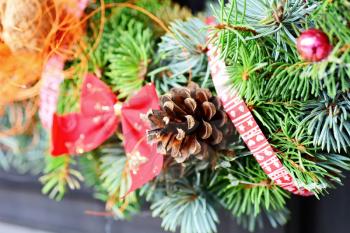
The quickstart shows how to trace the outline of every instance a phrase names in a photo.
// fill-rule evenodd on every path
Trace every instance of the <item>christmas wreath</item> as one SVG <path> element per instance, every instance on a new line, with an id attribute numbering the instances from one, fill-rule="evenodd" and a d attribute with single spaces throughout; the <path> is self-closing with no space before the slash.
<path id="1" fill-rule="evenodd" d="M 223 208 L 232 213 L 236 220 L 251 231 L 262 225 L 264 217 L 275 227 L 286 223 L 289 214 L 285 202 L 291 195 L 314 196 L 320 198 L 341 182 L 343 170 L 350 170 L 350 91 L 350 2 L 346 0 L 323 1 L 309 0 L 233 0 L 214 4 L 204 13 L 195 16 L 187 9 L 169 1 L 143 0 L 129 2 L 116 0 L 86 1 L 49 0 L 45 1 L 20 1 L 25 9 L 40 11 L 39 17 L 23 27 L 21 31 L 11 30 L 19 17 L 26 18 L 30 12 L 11 7 L 12 1 L 2 1 L 1 20 L 1 83 L 2 133 L 2 167 L 15 166 L 42 172 L 43 193 L 56 200 L 62 199 L 68 189 L 80 189 L 81 183 L 92 188 L 95 197 L 106 203 L 106 214 L 119 219 L 128 218 L 137 213 L 144 201 L 151 203 L 150 208 L 153 216 L 162 218 L 162 228 L 175 232 L 178 228 L 184 233 L 215 233 L 219 224 L 218 209 Z M 16 142 L 32 140 L 34 136 L 17 136 L 28 131 L 40 137 L 36 150 L 46 154 L 45 159 L 26 155 L 24 159 L 9 140 Z M 13 61 L 24 57 L 23 65 L 30 58 L 34 60 L 33 66 L 20 66 Z M 35 119 L 36 105 L 39 109 L 40 123 Z"/>

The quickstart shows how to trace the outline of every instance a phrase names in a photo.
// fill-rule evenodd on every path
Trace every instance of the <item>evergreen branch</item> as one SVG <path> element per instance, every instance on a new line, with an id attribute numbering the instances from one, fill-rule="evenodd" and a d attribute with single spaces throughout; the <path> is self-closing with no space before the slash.
<path id="1" fill-rule="evenodd" d="M 163 197 L 154 202 L 151 207 L 153 217 L 162 217 L 162 227 L 167 231 L 175 232 L 178 227 L 180 227 L 180 233 L 213 233 L 217 231 L 216 224 L 219 222 L 218 217 L 214 209 L 203 195 L 194 191 L 193 189 L 185 187 L 180 187 L 177 192 Z"/>
<path id="2" fill-rule="evenodd" d="M 267 63 L 263 61 L 262 57 L 264 57 L 264 51 L 254 42 L 252 43 L 241 44 L 237 49 L 238 55 L 236 61 L 228 61 L 228 65 L 227 70 L 230 77 L 232 81 L 232 88 L 238 91 L 241 96 L 249 100 L 260 97 L 260 87 L 263 85 L 264 81 L 261 77 L 260 73 Z"/>
<path id="3" fill-rule="evenodd" d="M 157 54 L 157 68 L 156 68 L 148 74 L 156 85 L 157 89 L 164 93 L 168 91 L 172 88 L 186 85 L 190 80 L 199 83 L 201 87 L 213 88 L 212 80 L 210 78 L 210 71 L 207 65 L 206 46 L 206 35 L 205 26 L 203 22 L 195 17 L 186 21 L 180 21 L 178 20 L 170 24 L 171 34 L 167 34 L 162 37 Z"/>
<path id="4" fill-rule="evenodd" d="M 259 34 L 253 29 L 246 26 L 234 25 L 230 25 L 225 23 L 221 23 L 214 26 L 214 29 L 221 30 L 231 30 L 235 31 L 246 32 L 250 33 L 254 35 L 255 35 Z"/>
<path id="5" fill-rule="evenodd" d="M 14 169 L 18 172 L 22 174 L 30 173 L 35 175 L 39 174 L 42 170 L 44 166 L 43 160 L 45 152 L 47 148 L 47 144 L 48 140 L 46 132 L 42 129 L 38 127 L 38 129 L 34 129 L 31 135 L 20 135 L 16 136 L 0 137 L 0 169 L 7 171 Z"/>
<path id="6" fill-rule="evenodd" d="M 271 98 L 282 100 L 307 100 L 311 98 L 319 95 L 322 88 L 322 83 L 318 77 L 310 77 L 308 70 L 312 65 L 308 66 L 305 62 L 299 62 L 295 64 L 276 64 L 270 65 L 269 70 L 274 70 L 272 75 L 267 82 L 265 92 L 264 94 Z"/>
<path id="7" fill-rule="evenodd" d="M 113 48 L 108 47 L 107 56 L 108 65 L 105 74 L 107 78 L 107 82 L 112 86 L 112 89 L 120 93 L 118 97 L 121 98 L 128 97 L 137 90 L 141 88 L 148 70 L 148 66 L 152 52 L 153 43 L 152 32 L 141 23 L 131 19 L 125 26 L 125 29 L 119 26 L 117 31 L 112 31 L 114 37 L 116 32 L 118 35 L 115 40 Z"/>
<path id="8" fill-rule="evenodd" d="M 297 122 L 293 123 L 287 119 L 282 124 L 282 130 L 272 135 L 272 143 L 277 150 L 277 153 L 282 160 L 283 165 L 286 167 L 297 182 L 300 187 L 304 187 L 317 193 L 323 193 L 326 188 L 334 186 L 330 181 L 341 182 L 339 178 L 342 176 L 341 172 L 338 168 L 348 170 L 350 165 L 343 165 L 349 159 L 340 154 L 334 157 L 333 153 L 328 155 L 322 152 L 320 148 L 313 146 L 312 137 L 306 135 L 305 130 L 297 131 Z"/>
<path id="9" fill-rule="evenodd" d="M 327 149 L 328 152 L 332 151 L 336 151 L 340 153 L 343 151 L 347 152 L 350 144 L 350 123 L 349 119 L 350 115 L 350 93 L 339 94 L 333 99 L 330 98 L 324 93 L 321 100 L 312 102 L 306 105 L 304 109 L 304 118 L 301 123 L 299 130 L 302 128 L 307 127 L 308 134 L 313 136 L 313 144 L 316 146 L 320 146 L 323 150 Z"/>
<path id="10" fill-rule="evenodd" d="M 78 162 L 80 172 L 81 171 L 82 175 L 84 178 L 84 182 L 88 187 L 92 187 L 97 191 L 102 189 L 101 184 L 100 178 L 99 178 L 101 174 L 101 163 L 100 159 L 98 155 L 94 150 L 93 152 L 85 153 L 84 156 L 80 156 Z"/>
<path id="11" fill-rule="evenodd" d="M 237 217 L 237 222 L 247 229 L 251 232 L 253 232 L 258 228 L 262 229 L 264 226 L 265 219 L 267 219 L 270 224 L 273 228 L 277 228 L 279 226 L 286 224 L 290 216 L 290 211 L 286 208 L 281 208 L 283 209 L 275 210 L 267 210 L 263 209 L 261 215 L 260 213 L 257 217 L 253 214 L 248 215 L 244 215 Z"/>
<path id="12" fill-rule="evenodd" d="M 59 96 L 57 106 L 57 113 L 59 114 L 63 114 L 78 111 L 80 108 L 80 94 L 82 78 L 76 77 L 72 78 L 74 79 L 67 79 L 63 81 L 60 86 L 59 92 Z"/>
<path id="13" fill-rule="evenodd" d="M 256 162 L 249 160 L 244 160 L 246 161 L 236 164 L 234 162 L 230 168 L 222 169 L 222 174 L 218 178 L 214 186 L 213 184 L 213 193 L 217 193 L 218 196 L 222 201 L 225 207 L 232 211 L 235 216 L 248 215 L 253 214 L 256 216 L 261 213 L 262 208 L 275 210 L 283 208 L 285 204 L 285 198 L 289 196 L 276 185 L 271 182 Z"/>
<path id="14" fill-rule="evenodd" d="M 350 71 L 349 58 L 350 50 L 345 50 L 344 52 L 340 52 L 340 44 L 333 49 L 333 50 L 328 59 L 317 63 L 299 62 L 292 64 L 280 64 L 276 63 L 269 66 L 268 70 L 275 70 L 269 78 L 267 82 L 267 87 L 265 91 L 265 94 L 272 98 L 278 98 L 284 100 L 307 100 L 313 97 L 318 97 L 323 90 L 331 97 L 335 97 L 336 93 L 340 91 L 343 92 L 350 90 Z"/>
<path id="15" fill-rule="evenodd" d="M 265 225 L 263 219 L 267 219 L 273 227 L 285 224 L 288 218 L 289 213 L 285 206 L 285 200 L 289 198 L 289 194 L 283 190 L 269 179 L 266 174 L 261 168 L 246 147 L 242 145 L 242 141 L 239 137 L 229 148 L 235 151 L 235 156 L 228 156 L 221 154 L 219 161 L 214 173 L 210 179 L 209 190 L 219 200 L 223 207 L 231 212 L 235 217 L 238 223 L 249 230 L 254 231 L 257 227 L 261 228 Z"/>
<path id="16" fill-rule="evenodd" d="M 323 1 L 323 5 L 316 11 L 312 15 L 313 20 L 315 23 L 316 27 L 321 29 L 322 31 L 327 32 L 327 34 L 332 43 L 335 44 L 339 43 L 343 44 L 349 43 L 350 39 L 350 35 L 349 28 L 350 17 L 348 13 L 350 9 L 350 5 L 348 0 L 335 0 L 333 1 Z"/>
<path id="17" fill-rule="evenodd" d="M 174 21 L 175 20 L 185 20 L 191 17 L 192 15 L 191 11 L 188 7 L 182 6 L 169 0 L 139 0 L 138 2 L 137 0 L 137 5 L 146 9 L 153 13 L 164 22 L 165 25 L 169 26 L 170 22 Z M 164 30 L 161 31 L 164 32 Z"/>
<path id="18" fill-rule="evenodd" d="M 279 122 L 283 122 L 285 118 L 287 118 L 294 122 L 298 122 L 299 118 L 302 113 L 302 108 L 304 105 L 304 103 L 299 101 L 275 101 L 262 99 L 257 101 L 248 101 L 247 104 L 253 113 L 253 114 L 266 129 L 272 134 L 279 130 L 282 127 Z"/>
<path id="19" fill-rule="evenodd" d="M 57 200 L 61 200 L 65 194 L 67 190 L 67 185 L 71 190 L 80 189 L 80 184 L 84 179 L 78 170 L 72 168 L 72 166 L 76 165 L 76 161 L 72 157 L 68 155 L 57 157 L 52 157 L 48 156 L 46 160 L 46 165 L 44 175 L 40 177 L 40 181 L 43 185 L 42 192 L 47 195 L 51 198 Z"/>
<path id="20" fill-rule="evenodd" d="M 155 23 L 159 25 L 165 32 L 169 32 L 168 28 L 161 19 L 160 19 L 151 12 L 144 8 L 137 5 L 138 4 L 134 4 L 127 2 L 120 2 L 122 3 L 116 2 L 111 2 L 107 4 L 100 4 L 97 9 L 95 9 L 91 12 L 83 19 L 82 18 L 81 22 L 84 22 L 94 16 L 101 12 L 103 13 L 100 15 L 104 15 L 105 10 L 108 9 L 114 8 L 119 10 L 122 9 L 130 9 L 147 16 L 150 19 Z M 158 1 L 155 2 L 158 3 Z"/>
<path id="21" fill-rule="evenodd" d="M 325 62 L 319 63 L 319 65 L 314 65 L 313 70 L 313 73 L 309 76 L 313 77 L 318 78 L 322 81 L 324 89 L 330 97 L 334 98 L 339 91 L 344 92 L 348 92 L 350 89 L 350 49 L 346 49 L 346 46 L 341 47 L 341 44 L 338 44 L 333 50 L 332 54 L 330 56 Z"/>
<path id="22" fill-rule="evenodd" d="M 135 193 L 127 193 L 131 185 L 131 179 L 126 157 L 124 150 L 120 146 L 116 145 L 104 145 L 101 151 L 102 156 L 100 159 L 100 167 L 101 171 L 99 175 L 99 179 L 101 183 L 101 188 L 96 195 L 97 198 L 105 202 L 107 211 L 112 211 L 115 217 L 120 219 L 124 219 L 129 217 L 139 211 L 139 207 L 136 195 Z"/>
<path id="23" fill-rule="evenodd" d="M 162 37 L 158 52 L 164 62 L 164 66 L 172 73 L 171 77 L 174 77 L 191 72 L 194 77 L 199 73 L 206 71 L 207 63 L 205 51 L 206 39 L 206 31 L 204 30 L 205 26 L 203 22 L 195 17 L 185 22 L 177 20 L 170 25 L 171 32 Z"/>
<path id="24" fill-rule="evenodd" d="M 272 36 L 276 42 L 274 48 L 274 56 L 277 61 L 281 50 L 290 51 L 296 42 L 296 38 L 303 28 L 303 25 L 308 22 L 308 15 L 313 12 L 314 12 L 318 5 L 317 3 L 309 3 L 302 0 L 291 0 L 287 1 L 283 0 L 269 0 L 265 1 L 259 0 L 246 0 L 242 1 L 232 0 L 224 7 L 223 6 L 219 17 L 222 22 L 247 28 L 251 28 L 258 35 L 249 36 L 245 37 L 245 40 L 253 40 L 259 38 Z M 284 59 L 288 60 L 287 55 Z"/>

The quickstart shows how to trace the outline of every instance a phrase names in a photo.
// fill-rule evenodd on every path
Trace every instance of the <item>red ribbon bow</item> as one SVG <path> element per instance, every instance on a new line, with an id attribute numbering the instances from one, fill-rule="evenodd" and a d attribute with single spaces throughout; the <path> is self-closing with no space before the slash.
<path id="1" fill-rule="evenodd" d="M 128 164 L 132 181 L 129 193 L 139 188 L 159 174 L 162 168 L 163 162 L 163 156 L 157 153 L 156 145 L 148 145 L 145 135 L 149 127 L 143 118 L 150 109 L 159 109 L 158 97 L 154 85 L 150 84 L 145 86 L 134 96 L 120 108 L 116 97 L 110 88 L 103 82 L 93 75 L 88 74 L 83 82 L 80 104 L 80 113 L 72 113 L 60 116 L 56 114 L 54 115 L 52 131 L 52 155 L 57 156 L 64 154 L 78 154 L 90 151 L 95 149 L 112 136 L 121 120 L 124 138 L 124 145 L 128 160 Z"/>

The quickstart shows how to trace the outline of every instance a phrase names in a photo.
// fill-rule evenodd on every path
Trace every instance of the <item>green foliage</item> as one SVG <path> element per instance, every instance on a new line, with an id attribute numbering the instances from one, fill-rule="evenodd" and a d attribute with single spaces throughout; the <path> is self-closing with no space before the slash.
<path id="1" fill-rule="evenodd" d="M 127 193 L 131 185 L 131 179 L 129 169 L 127 163 L 127 158 L 121 145 L 117 144 L 108 144 L 103 146 L 101 150 L 96 152 L 99 156 L 99 172 L 98 177 L 100 185 L 99 189 L 96 192 L 95 197 L 107 203 L 106 204 L 106 209 L 112 212 L 114 216 L 119 219 L 126 219 L 138 212 L 140 208 L 136 193 Z"/>
<path id="2" fill-rule="evenodd" d="M 239 92 L 239 94 L 249 100 L 255 98 L 259 98 L 260 94 L 260 90 L 259 90 L 264 83 L 260 76 L 261 76 L 260 71 L 268 64 L 264 60 L 266 56 L 266 52 L 262 47 L 257 46 L 256 42 L 252 42 L 254 43 L 241 44 L 237 49 L 238 54 L 234 61 L 229 61 L 227 69 L 232 81 L 232 87 Z"/>
<path id="3" fill-rule="evenodd" d="M 274 50 L 274 56 L 277 61 L 282 50 L 292 52 L 289 47 L 294 47 L 295 42 L 298 35 L 308 21 L 308 15 L 314 11 L 317 6 L 317 4 L 310 1 L 298 0 L 265 0 L 267 1 L 260 0 L 244 0 L 242 1 L 232 0 L 227 4 L 227 8 L 220 12 L 220 20 L 226 22 L 231 25 L 247 27 L 255 31 L 254 35 L 246 37 L 246 41 L 263 37 L 273 36 L 275 41 Z M 284 57 L 288 60 L 288 55 Z"/>
<path id="4" fill-rule="evenodd" d="M 325 188 L 332 187 L 332 182 L 342 183 L 339 177 L 342 177 L 341 169 L 348 170 L 350 169 L 350 163 L 349 165 L 350 158 L 340 154 L 332 154 L 334 153 L 327 154 L 313 145 L 312 137 L 308 136 L 303 129 L 297 130 L 297 126 L 287 119 L 282 124 L 281 130 L 272 135 L 273 144 L 278 151 L 279 157 L 281 158 L 284 165 L 290 172 L 297 182 L 300 187 L 306 187 L 316 193 L 323 193 Z"/>
<path id="5" fill-rule="evenodd" d="M 335 0 L 331 1 L 323 1 L 322 7 L 312 15 L 315 25 L 323 31 L 326 32 L 330 39 L 333 44 L 338 43 L 345 44 L 349 42 L 350 36 L 348 25 L 350 21 L 350 16 L 348 13 L 350 9 L 350 4 L 349 0 Z"/>
<path id="6" fill-rule="evenodd" d="M 347 25 L 349 21 L 347 15 L 343 13 L 348 6 L 337 1 L 333 4 L 325 3 L 321 6 L 318 2 L 297 0 L 293 1 L 246 1 L 232 1 L 226 5 L 221 4 L 221 11 L 216 13 L 220 21 L 219 26 L 214 28 L 214 34 L 219 36 L 215 39 L 222 48 L 222 54 L 229 66 L 230 75 L 235 86 L 239 90 L 241 95 L 249 99 L 253 95 L 259 95 L 260 91 L 256 89 L 261 86 L 266 86 L 263 96 L 277 100 L 306 100 L 317 97 L 325 90 L 329 96 L 334 97 L 338 91 L 344 92 L 349 91 L 350 85 L 349 48 L 345 41 L 349 41 L 350 35 Z M 304 30 L 315 26 L 324 30 L 328 35 L 334 48 L 330 56 L 321 62 L 312 63 L 300 61 L 296 48 L 295 38 Z M 344 30 L 334 30 L 340 27 Z M 281 53 L 285 59 L 280 58 Z M 276 20 L 280 17 L 282 21 Z M 260 71 L 256 72 L 255 67 Z"/>
<path id="7" fill-rule="evenodd" d="M 179 229 L 183 233 L 207 233 L 216 232 L 218 222 L 219 222 L 215 207 L 215 199 L 209 188 L 213 173 L 211 169 L 213 165 L 207 161 L 194 158 L 187 160 L 185 164 L 179 164 L 169 157 L 165 157 L 164 165 L 164 171 L 139 192 L 146 197 L 147 201 L 151 202 L 152 216 L 162 218 L 162 226 L 165 230 L 174 232 Z"/>
<path id="8" fill-rule="evenodd" d="M 204 51 L 206 42 L 206 31 L 204 30 L 205 26 L 203 22 L 197 18 L 193 18 L 186 22 L 180 21 L 176 21 L 171 24 L 170 29 L 173 34 L 167 34 L 162 37 L 162 41 L 159 45 L 159 52 L 164 60 L 168 60 L 168 67 L 175 77 L 180 74 L 184 74 L 190 72 L 194 75 L 206 69 L 206 55 Z"/>
<path id="9" fill-rule="evenodd" d="M 126 195 L 131 183 L 130 176 L 128 172 L 127 161 L 124 151 L 119 142 L 114 142 L 103 145 L 97 150 L 84 154 L 79 160 L 79 167 L 84 178 L 84 183 L 93 188 L 95 198 L 105 203 L 106 203 L 106 210 L 112 214 L 115 219 L 128 219 L 140 211 L 140 206 L 136 193 L 131 193 Z"/>
<path id="10" fill-rule="evenodd" d="M 0 137 L 0 169 L 7 171 L 13 169 L 22 174 L 29 173 L 35 175 L 39 174 L 43 169 L 44 165 L 43 161 L 44 159 L 43 155 L 47 148 L 47 135 L 42 129 L 38 129 L 33 132 L 33 137 L 29 135 L 20 135 L 16 136 Z"/>
<path id="11" fill-rule="evenodd" d="M 64 80 L 60 87 L 58 102 L 57 107 L 57 113 L 62 114 L 78 111 L 79 111 L 80 105 L 80 87 L 82 82 L 82 78 L 77 77 L 73 79 L 68 79 Z"/>
<path id="12" fill-rule="evenodd" d="M 280 64 L 273 74 L 268 84 L 268 90 L 276 90 L 276 93 L 271 93 L 271 97 L 281 96 L 284 98 L 301 99 L 305 100 L 314 96 L 319 96 L 323 90 L 333 99 L 339 91 L 344 92 L 350 90 L 350 55 L 349 57 L 350 49 L 347 44 L 350 39 L 350 33 L 348 29 L 349 15 L 343 12 L 349 11 L 350 9 L 346 2 L 336 1 L 332 3 L 325 1 L 323 5 L 313 12 L 311 22 L 318 28 L 327 33 L 329 39 L 334 47 L 333 51 L 328 58 L 320 62 L 315 63 L 299 62 L 292 64 Z"/>
<path id="13" fill-rule="evenodd" d="M 25 110 L 28 106 L 22 103 L 17 103 L 11 106 L 4 107 L 3 112 L 0 113 L 0 169 L 6 171 L 14 170 L 22 174 L 29 173 L 35 175 L 39 174 L 42 170 L 44 166 L 43 157 L 47 149 L 48 136 L 44 129 L 42 129 L 39 125 L 35 125 L 37 119 L 27 119 L 32 116 L 27 115 Z M 18 122 L 21 126 L 25 126 L 26 124 L 30 124 L 28 129 L 20 135 L 8 136 L 7 134 L 3 134 L 2 130 L 10 129 L 13 127 L 19 127 Z"/>
<path id="14" fill-rule="evenodd" d="M 130 177 L 128 173 L 126 156 L 118 156 L 108 153 L 108 155 L 103 156 L 101 159 L 101 174 L 100 178 L 102 182 L 102 187 L 106 189 L 107 192 L 118 197 L 124 197 L 127 193 L 128 188 L 129 190 L 130 184 Z M 117 152 L 121 151 L 114 151 Z"/>
<path id="15" fill-rule="evenodd" d="M 339 46 L 334 48 L 328 59 L 322 61 L 317 63 L 297 62 L 293 64 L 272 64 L 270 70 L 276 69 L 267 83 L 266 95 L 272 98 L 286 99 L 293 100 L 297 99 L 302 100 L 307 100 L 311 98 L 320 96 L 321 92 L 324 91 L 331 97 L 335 97 L 336 93 L 340 91 L 344 92 L 349 90 L 350 86 L 350 74 L 349 57 L 350 49 L 344 51 L 343 52 Z"/>
<path id="16" fill-rule="evenodd" d="M 105 25 L 101 41 L 97 49 L 92 55 L 92 63 L 89 68 L 102 74 L 108 84 L 112 87 L 114 91 L 118 91 L 120 98 L 128 97 L 142 86 L 148 73 L 149 66 L 157 64 L 153 57 L 154 42 L 160 32 L 159 25 L 155 24 L 150 18 L 134 9 L 118 8 L 113 9 Z M 135 4 L 140 7 L 159 17 L 166 24 L 174 18 L 185 18 L 191 15 L 190 11 L 173 4 L 171 1 L 147 0 L 138 0 Z M 179 77 L 179 82 L 183 83 L 184 77 Z M 99 22 L 99 17 L 93 22 L 97 25 Z M 209 72 L 206 78 L 209 78 Z"/>
<path id="17" fill-rule="evenodd" d="M 73 167 L 76 165 L 76 161 L 72 157 L 68 155 L 64 155 L 59 157 L 55 157 L 47 156 L 46 159 L 46 166 L 44 171 L 44 175 L 40 179 L 40 181 L 43 185 L 42 192 L 47 195 L 51 198 L 57 200 L 61 200 L 64 196 L 67 191 L 67 187 L 72 190 L 80 189 L 80 184 L 84 179 L 80 172 Z"/>
<path id="18" fill-rule="evenodd" d="M 101 163 L 100 159 L 98 155 L 95 151 L 87 153 L 86 153 L 82 156 L 79 157 L 78 163 L 79 169 L 81 173 L 84 178 L 84 183 L 87 187 L 94 188 L 95 191 L 102 189 L 101 186 L 101 182 L 99 177 L 101 174 Z"/>
<path id="19" fill-rule="evenodd" d="M 263 213 L 262 213 L 257 216 L 253 215 L 243 215 L 239 217 L 237 217 L 237 222 L 243 226 L 245 228 L 252 232 L 260 228 L 260 229 L 264 227 L 264 222 L 266 222 L 266 220 L 270 223 L 273 228 L 277 228 L 279 226 L 286 224 L 289 218 L 289 211 L 285 208 L 283 208 L 283 209 L 271 211 L 263 210 Z"/>
<path id="20" fill-rule="evenodd" d="M 206 47 L 206 32 L 204 23 L 200 20 L 196 18 L 192 18 L 187 21 L 182 21 L 178 20 L 173 22 L 170 27 L 171 32 L 162 37 L 162 41 L 159 43 L 158 56 L 160 63 L 156 69 L 149 73 L 150 78 L 162 92 L 166 92 L 172 88 L 172 87 L 183 86 L 187 84 L 190 77 L 192 81 L 198 82 L 201 87 L 211 87 L 212 85 L 211 81 L 209 78 L 209 72 L 207 64 L 207 60 L 205 51 Z"/>
<path id="21" fill-rule="evenodd" d="M 324 93 L 323 98 L 318 101 L 313 101 L 306 105 L 304 109 L 305 117 L 302 122 L 302 127 L 306 126 L 308 130 L 308 134 L 313 136 L 313 144 L 316 146 L 320 146 L 323 150 L 327 149 L 328 152 L 332 151 L 336 151 L 340 153 L 343 151 L 347 152 L 350 145 L 350 93 L 345 94 L 339 94 L 333 99 L 330 98 Z"/>
<path id="22" fill-rule="evenodd" d="M 170 0 L 138 0 L 132 2 L 135 5 L 142 8 L 160 18 L 163 22 L 168 23 L 170 20 L 182 18 L 190 13 L 186 12 L 186 9 L 175 4 Z M 155 24 L 148 16 L 141 12 L 135 9 L 133 9 L 126 7 L 122 7 L 116 6 L 111 9 L 106 9 L 106 13 L 108 16 L 113 15 L 122 15 L 126 16 L 130 19 L 135 19 L 142 22 L 146 25 L 151 26 L 153 31 L 158 31 L 159 28 L 156 28 L 160 25 Z M 121 3 L 130 2 L 126 0 L 105 0 L 105 4 L 116 3 Z M 91 4 L 88 6 L 95 8 L 101 4 L 98 1 L 95 7 L 95 4 Z M 100 20 L 100 14 L 97 14 L 94 19 L 94 21 Z"/>
<path id="23" fill-rule="evenodd" d="M 219 199 L 224 207 L 232 212 L 239 222 L 244 223 L 245 227 L 252 231 L 256 228 L 256 225 L 262 226 L 261 218 L 265 215 L 269 218 L 273 226 L 285 224 L 288 211 L 285 211 L 286 200 L 289 196 L 286 192 L 276 185 L 271 182 L 264 171 L 260 167 L 257 162 L 249 158 L 242 158 L 240 159 L 236 159 L 225 167 L 221 167 L 217 170 L 218 174 L 215 180 L 212 181 L 211 185 L 212 191 Z"/>
<path id="24" fill-rule="evenodd" d="M 303 113 L 302 110 L 304 103 L 299 101 L 274 101 L 267 99 L 260 99 L 257 101 L 247 101 L 247 105 L 251 107 L 254 116 L 259 120 L 262 125 L 268 132 L 272 134 L 279 130 L 282 127 L 280 123 L 284 121 L 285 118 L 288 118 L 294 122 L 298 121 L 301 114 Z"/>
<path id="25" fill-rule="evenodd" d="M 117 35 L 116 41 L 113 47 L 109 47 L 109 53 L 107 57 L 109 64 L 105 73 L 108 82 L 112 87 L 112 88 L 120 93 L 118 97 L 121 98 L 129 96 L 135 91 L 142 87 L 148 69 L 148 65 L 151 60 L 151 54 L 153 43 L 152 33 L 149 29 L 145 28 L 143 24 L 132 20 L 130 20 L 125 30 L 119 29 L 119 31 L 114 31 Z"/>
<path id="26" fill-rule="evenodd" d="M 154 39 L 152 31 L 148 28 L 144 22 L 136 20 L 125 14 L 115 14 L 110 17 L 105 26 L 101 41 L 96 51 L 94 51 L 91 67 L 96 73 L 102 73 L 103 76 L 112 89 L 119 92 L 119 98 L 124 98 L 129 96 L 141 87 L 143 83 L 148 70 L 148 66 L 152 59 L 152 52 L 154 45 Z"/>
<path id="27" fill-rule="evenodd" d="M 211 192 L 224 208 L 230 211 L 233 215 L 238 223 L 250 231 L 254 231 L 258 228 L 263 228 L 266 222 L 269 222 L 273 227 L 277 227 L 286 223 L 289 216 L 289 211 L 285 208 L 286 201 L 291 195 L 272 182 L 258 164 L 247 149 L 242 143 L 241 139 L 237 138 L 238 139 L 228 148 L 236 153 L 234 157 L 222 154 L 211 178 L 209 187 Z"/>
<path id="28" fill-rule="evenodd" d="M 213 233 L 217 231 L 216 225 L 219 221 L 218 217 L 215 210 L 208 201 L 206 197 L 189 186 L 180 186 L 176 192 L 167 195 L 154 202 L 151 207 L 153 217 L 162 217 L 162 226 L 165 230 L 175 232 L 178 227 L 180 227 L 180 233 Z"/>
<path id="29" fill-rule="evenodd" d="M 333 98 L 340 91 L 345 92 L 350 90 L 350 49 L 349 45 L 350 37 L 350 32 L 349 27 L 350 17 L 348 13 L 350 10 L 350 5 L 348 0 L 340 1 L 342 0 L 336 0 L 331 2 L 327 1 L 324 1 L 323 6 L 316 12 L 312 16 L 316 27 L 327 33 L 329 39 L 334 47 L 333 51 L 329 59 L 316 68 L 318 72 L 315 71 L 320 79 L 322 79 L 327 89 L 327 94 Z"/>
<path id="30" fill-rule="evenodd" d="M 268 97 L 280 100 L 303 100 L 305 101 L 311 98 L 319 95 L 322 88 L 322 85 L 318 77 L 310 77 L 310 68 L 316 70 L 317 70 L 317 65 L 309 65 L 303 62 L 298 62 L 294 64 L 272 64 L 270 70 L 274 70 L 270 78 L 266 84 L 266 88 L 265 93 Z M 305 69 L 302 68 L 305 67 Z"/>
<path id="31" fill-rule="evenodd" d="M 221 55 L 227 64 L 230 81 L 227 85 L 231 85 L 242 96 L 284 165 L 289 171 L 300 187 L 304 187 L 315 192 L 317 196 L 326 192 L 326 188 L 333 188 L 335 183 L 341 183 L 342 171 L 349 170 L 350 161 L 347 155 L 349 147 L 349 99 L 348 92 L 350 83 L 348 42 L 350 33 L 348 26 L 350 21 L 347 13 L 350 8 L 349 1 L 320 1 L 248 0 L 238 1 L 232 0 L 226 6 L 222 0 L 219 9 L 213 8 L 219 23 L 212 27 L 211 39 L 220 49 Z M 216 181 L 212 186 L 225 207 L 231 210 L 241 224 L 252 230 L 264 219 L 268 219 L 272 225 L 285 223 L 287 215 L 285 205 L 286 193 L 271 182 L 255 162 L 247 156 L 239 155 L 236 159 L 226 160 L 219 166 Z M 311 63 L 300 60 L 295 41 L 301 32 L 312 27 L 320 28 L 327 34 L 334 48 L 329 57 L 320 62 Z M 265 203 L 274 203 L 275 206 L 269 206 Z"/>

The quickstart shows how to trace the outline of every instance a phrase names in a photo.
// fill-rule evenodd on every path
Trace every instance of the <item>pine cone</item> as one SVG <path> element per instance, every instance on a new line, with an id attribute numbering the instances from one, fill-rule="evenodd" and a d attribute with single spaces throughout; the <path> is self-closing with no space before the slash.
<path id="1" fill-rule="evenodd" d="M 173 88 L 170 92 L 161 97 L 161 110 L 153 110 L 148 116 L 152 128 L 148 133 L 148 141 L 157 143 L 159 153 L 170 155 L 179 163 L 181 163 L 188 159 L 190 155 L 194 155 L 199 159 L 208 159 L 210 152 L 225 148 L 230 140 L 233 130 L 233 126 L 222 106 L 220 100 L 216 97 L 212 96 L 211 92 L 207 89 L 199 88 L 197 84 L 192 83 L 187 87 Z"/>

